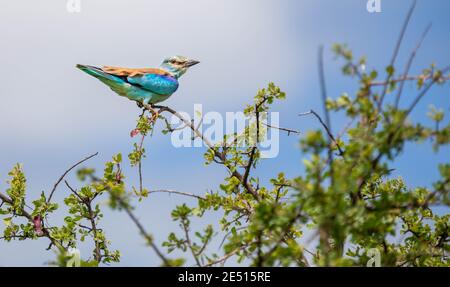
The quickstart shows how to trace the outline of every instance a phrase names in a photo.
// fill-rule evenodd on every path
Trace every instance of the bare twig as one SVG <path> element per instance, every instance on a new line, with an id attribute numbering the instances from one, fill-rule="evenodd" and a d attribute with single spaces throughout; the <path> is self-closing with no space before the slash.
<path id="1" fill-rule="evenodd" d="M 337 138 L 338 140 L 341 139 L 348 130 L 352 125 L 354 122 L 356 118 L 352 118 L 342 129 L 337 135 Z"/>
<path id="2" fill-rule="evenodd" d="M 194 249 L 193 244 L 190 238 L 189 233 L 189 228 L 186 223 L 182 220 L 182 226 L 185 233 L 186 241 L 186 243 L 191 253 L 195 260 L 198 267 L 200 267 L 202 266 L 197 254 Z"/>
<path id="3" fill-rule="evenodd" d="M 373 86 L 381 86 L 388 85 L 391 83 L 395 83 L 407 81 L 415 81 L 422 80 L 424 81 L 429 79 L 433 76 L 431 75 L 417 75 L 413 76 L 407 76 L 405 77 L 403 76 L 395 79 L 391 79 L 389 82 L 379 81 L 372 82 L 368 85 Z M 442 78 L 444 80 L 448 80 L 450 79 L 450 75 L 443 75 Z"/>
<path id="4" fill-rule="evenodd" d="M 256 150 L 256 146 L 254 147 L 252 147 L 247 166 L 246 166 L 243 179 L 244 183 L 247 183 L 248 181 L 248 177 L 250 173 L 254 159 Z"/>
<path id="5" fill-rule="evenodd" d="M 320 46 L 318 56 L 319 79 L 320 81 L 321 94 L 323 110 L 325 117 L 325 123 L 328 131 L 330 135 L 332 135 L 332 131 L 330 117 L 329 112 L 326 106 L 326 102 L 327 94 L 325 79 L 323 59 L 323 46 Z M 331 145 L 331 141 L 336 142 L 336 140 L 331 136 L 328 141 L 328 154 L 330 173 L 331 185 L 334 186 L 334 176 L 333 153 Z"/>
<path id="6" fill-rule="evenodd" d="M 228 253 L 222 257 L 216 260 L 212 261 L 204 266 L 204 267 L 208 267 L 213 266 L 217 264 L 223 263 L 228 259 L 236 254 L 249 245 L 247 244 L 244 245 L 239 247 Z"/>
<path id="7" fill-rule="evenodd" d="M 288 137 L 291 133 L 296 134 L 300 134 L 300 131 L 295 130 L 281 127 L 273 126 L 266 123 L 261 123 L 264 125 L 270 128 L 276 129 L 287 132 Z"/>
<path id="8" fill-rule="evenodd" d="M 405 70 L 403 74 L 403 78 L 407 77 L 412 64 L 416 55 L 426 36 L 431 28 L 431 22 L 426 28 L 419 40 L 416 46 L 412 52 L 406 65 Z M 398 108 L 400 99 L 403 89 L 405 82 L 406 81 L 401 81 L 397 95 L 395 101 L 395 107 Z"/>
<path id="9" fill-rule="evenodd" d="M 188 127 L 188 126 L 184 124 L 179 126 L 180 127 L 175 128 L 171 126 L 171 125 L 167 119 L 166 117 L 162 117 L 162 118 L 164 121 L 168 132 L 172 132 L 180 130 L 182 130 L 187 127 Z"/>
<path id="10" fill-rule="evenodd" d="M 394 50 L 390 64 L 391 67 L 393 67 L 395 63 L 397 56 L 399 52 L 402 41 L 412 15 L 416 5 L 417 0 L 414 0 L 409 10 L 406 18 L 403 25 L 399 36 Z M 385 96 L 387 92 L 388 86 L 386 85 L 384 86 L 383 87 L 383 91 L 380 98 L 378 102 L 378 110 L 381 110 L 383 101 Z M 392 76 L 393 75 L 389 72 L 385 82 L 389 82 Z"/>
<path id="11" fill-rule="evenodd" d="M 223 238 L 219 246 L 219 248 L 221 248 L 225 242 L 225 241 L 228 237 L 228 236 L 232 234 L 232 231 L 230 231 L 226 233 Z M 237 228 L 234 230 L 237 231 L 243 230 L 248 228 L 248 226 L 242 226 Z M 240 217 L 242 217 L 241 215 Z"/>
<path id="12" fill-rule="evenodd" d="M 148 194 L 157 193 L 161 193 L 176 194 L 191 197 L 203 200 L 205 200 L 207 199 L 201 196 L 189 193 L 172 190 L 153 190 L 148 192 L 150 193 Z"/>
<path id="13" fill-rule="evenodd" d="M 129 206 L 120 198 L 116 198 L 120 204 L 120 205 L 125 211 L 130 218 L 137 227 L 139 230 L 141 234 L 147 241 L 147 242 L 155 252 L 159 258 L 163 261 L 166 266 L 169 266 L 170 264 L 169 260 L 166 258 L 156 245 L 153 240 L 152 236 L 148 233 L 140 222 L 134 214 Z"/>
<path id="14" fill-rule="evenodd" d="M 149 194 L 156 193 L 160 193 L 175 194 L 190 197 L 202 200 L 207 200 L 206 198 L 195 194 L 184 192 L 172 190 L 166 190 L 162 189 L 160 190 L 152 190 L 148 192 Z M 244 213 L 244 215 L 249 215 L 249 210 L 235 206 L 233 206 L 232 209 L 238 212 Z"/>
<path id="15" fill-rule="evenodd" d="M 334 143 L 338 149 L 340 157 L 344 155 L 344 151 L 343 151 L 338 143 L 335 139 L 330 130 L 323 120 L 322 119 L 314 110 L 310 110 L 310 111 L 298 114 L 300 115 L 298 116 L 304 116 L 312 114 L 317 118 L 326 131 L 329 137 Z"/>
<path id="16" fill-rule="evenodd" d="M 94 157 L 99 154 L 97 152 L 93 154 L 76 163 L 64 172 L 54 185 L 52 190 L 47 200 L 47 202 L 48 204 L 51 200 L 54 193 L 56 189 L 59 184 L 70 171 L 79 165 L 93 157 Z"/>
<path id="17" fill-rule="evenodd" d="M 196 256 L 200 256 L 206 248 L 206 247 L 210 241 L 211 236 L 208 240 L 205 240 L 205 241 L 200 249 L 196 252 Z"/>
<path id="18" fill-rule="evenodd" d="M 79 195 L 79 194 L 75 189 L 71 187 L 67 181 L 66 180 L 64 181 L 66 185 L 69 189 L 80 201 L 80 202 L 84 203 L 85 201 L 85 199 Z"/>

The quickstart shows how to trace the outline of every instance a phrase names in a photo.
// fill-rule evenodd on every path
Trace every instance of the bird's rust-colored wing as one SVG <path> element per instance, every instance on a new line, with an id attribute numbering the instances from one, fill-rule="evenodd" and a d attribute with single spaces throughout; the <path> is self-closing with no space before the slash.
<path id="1" fill-rule="evenodd" d="M 124 77 L 122 76 L 128 77 L 128 76 L 132 77 L 140 75 L 151 74 L 170 76 L 171 74 L 168 72 L 161 69 L 155 68 L 127 68 L 119 67 L 105 66 L 101 69 L 106 73 L 114 75 Z"/>

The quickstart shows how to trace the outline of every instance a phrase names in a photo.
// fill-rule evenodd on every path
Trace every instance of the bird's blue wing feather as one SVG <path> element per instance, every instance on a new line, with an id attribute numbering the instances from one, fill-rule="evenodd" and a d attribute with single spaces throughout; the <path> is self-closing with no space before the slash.
<path id="1" fill-rule="evenodd" d="M 133 85 L 136 85 L 144 89 L 160 95 L 170 95 L 177 90 L 179 84 L 177 80 L 173 77 L 165 75 L 153 74 L 143 74 L 145 75 L 128 76 L 127 81 Z"/>

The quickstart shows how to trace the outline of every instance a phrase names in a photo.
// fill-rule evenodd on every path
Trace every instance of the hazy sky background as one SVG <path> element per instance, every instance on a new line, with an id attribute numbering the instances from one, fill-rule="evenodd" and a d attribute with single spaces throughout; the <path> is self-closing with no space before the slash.
<path id="1" fill-rule="evenodd" d="M 180 90 L 165 103 L 176 109 L 193 113 L 193 104 L 202 103 L 204 111 L 238 111 L 251 101 L 256 91 L 272 80 L 287 93 L 287 100 L 275 106 L 275 110 L 280 112 L 281 125 L 304 131 L 320 127 L 314 119 L 297 117 L 298 113 L 312 109 L 321 110 L 316 65 L 317 47 L 323 43 L 326 48 L 325 63 L 329 96 L 337 96 L 343 92 L 355 92 L 354 82 L 340 76 L 340 63 L 333 60 L 330 48 L 334 42 L 347 43 L 358 56 L 368 55 L 368 68 L 382 68 L 388 63 L 403 20 L 411 0 L 382 1 L 382 13 L 369 14 L 366 10 L 366 0 L 271 0 L 194 0 L 190 1 L 176 0 L 155 1 L 81 0 L 81 13 L 67 13 L 65 0 L 28 1 L 20 0 L 0 0 L 0 80 L 0 190 L 5 191 L 8 171 L 18 162 L 23 163 L 28 182 L 28 198 L 36 198 L 42 190 L 48 192 L 62 172 L 79 159 L 98 151 L 100 155 L 86 163 L 102 171 L 103 163 L 119 151 L 125 155 L 131 150 L 133 141 L 129 136 L 140 111 L 134 103 L 116 95 L 100 82 L 74 68 L 77 63 L 139 67 L 158 66 L 164 57 L 179 54 L 197 59 L 202 62 L 182 76 Z M 144 163 L 145 186 L 151 189 L 165 188 L 201 194 L 210 189 L 215 189 L 227 173 L 221 166 L 203 166 L 203 148 L 173 148 L 169 137 L 156 132 L 145 144 L 148 156 Z M 433 62 L 446 66 L 450 64 L 450 40 L 448 36 L 450 0 L 421 0 L 412 19 L 398 61 L 402 67 L 420 35 L 430 21 L 434 26 L 417 56 L 412 73 L 416 73 Z M 124 213 L 105 211 L 105 219 L 101 224 L 114 247 L 122 251 L 121 266 L 158 265 L 160 260 L 144 245 L 144 241 Z M 395 165 L 397 175 L 402 175 L 411 186 L 426 185 L 438 178 L 437 163 L 450 162 L 449 147 L 442 149 L 439 154 L 430 153 L 430 143 L 406 148 L 405 153 Z M 159 244 L 178 226 L 170 221 L 170 213 L 175 204 L 192 201 L 174 195 L 154 194 L 140 204 L 136 212 Z M 42 239 L 36 241 L 0 243 L 0 265 L 42 265 L 54 258 L 54 253 L 45 250 L 49 240 Z M 302 154 L 298 148 L 298 136 L 281 136 L 280 156 L 265 161 L 257 173 L 266 178 L 282 171 L 292 177 L 300 174 Z M 449 111 L 450 87 L 435 87 L 418 106 L 414 116 L 432 124 L 425 116 L 429 103 Z M 54 198 L 60 202 L 69 192 L 61 185 Z M 345 124 L 340 118 L 333 118 L 335 132 Z M 52 225 L 61 224 L 62 212 L 50 219 Z M 412 84 L 406 86 L 405 104 L 412 96 Z M 81 247 L 83 259 L 90 255 L 91 245 Z M 136 171 L 127 169 L 128 180 L 136 182 Z M 206 220 L 195 222 L 193 229 L 202 228 Z M 73 186 L 80 186 L 73 176 L 68 176 Z M 207 220 L 214 221 L 219 215 L 210 215 Z M 219 251 L 216 246 L 209 251 Z"/>

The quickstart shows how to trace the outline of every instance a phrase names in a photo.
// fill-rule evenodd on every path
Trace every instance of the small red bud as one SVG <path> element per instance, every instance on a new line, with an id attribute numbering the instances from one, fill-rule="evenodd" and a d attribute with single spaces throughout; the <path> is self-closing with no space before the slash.
<path id="1" fill-rule="evenodd" d="M 116 180 L 119 184 L 121 182 L 122 176 L 120 171 L 116 173 Z"/>
<path id="2" fill-rule="evenodd" d="M 130 136 L 133 137 L 134 137 L 141 132 L 140 131 L 137 127 L 136 129 L 134 129 L 130 132 Z"/>
<path id="3" fill-rule="evenodd" d="M 38 215 L 33 218 L 33 222 L 35 231 L 38 236 L 42 236 L 43 235 L 42 224 L 42 220 L 40 216 Z"/>

